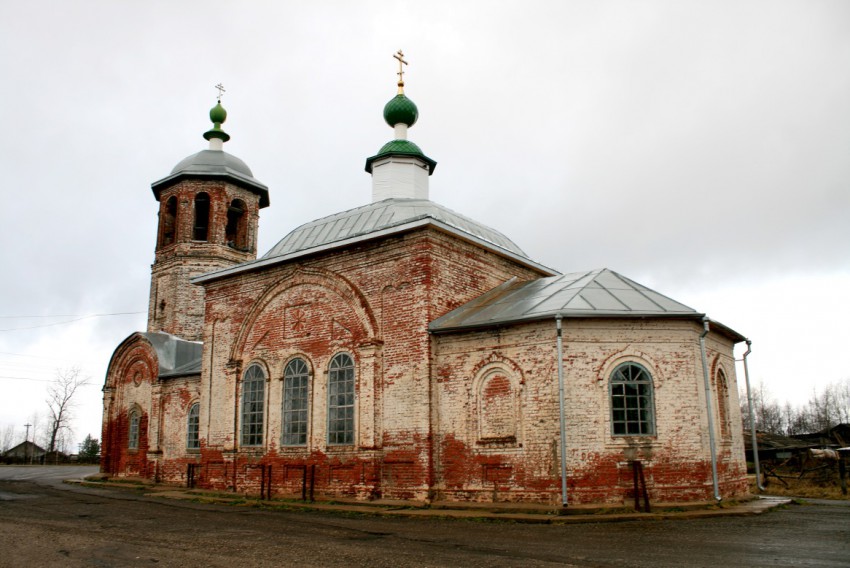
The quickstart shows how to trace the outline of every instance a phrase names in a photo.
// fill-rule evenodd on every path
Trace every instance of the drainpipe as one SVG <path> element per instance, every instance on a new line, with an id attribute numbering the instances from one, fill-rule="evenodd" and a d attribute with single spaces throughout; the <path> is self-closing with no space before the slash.
<path id="1" fill-rule="evenodd" d="M 756 427 L 748 369 L 747 358 L 751 351 L 751 340 L 746 339 L 747 350 L 743 355 L 743 361 L 747 394 L 748 406 L 751 434 L 751 444 L 753 455 L 756 478 L 756 484 L 759 491 L 765 491 L 765 487 L 762 485 L 760 473 L 760 465 L 759 460 Z"/>
<path id="2" fill-rule="evenodd" d="M 557 315 L 555 319 L 556 323 L 557 337 L 557 360 L 559 391 L 560 429 L 560 451 L 561 487 L 562 505 L 565 509 L 568 505 L 567 490 L 566 465 L 566 435 L 565 412 L 565 394 L 564 381 L 563 358 L 562 354 L 563 350 L 562 338 L 561 315 Z"/>
<path id="3" fill-rule="evenodd" d="M 702 361 L 708 423 L 713 485 L 715 500 L 719 502 L 722 498 L 719 492 L 718 482 L 717 461 L 713 418 L 711 393 L 707 362 L 705 342 L 705 338 L 709 331 L 709 325 L 710 319 L 707 317 L 703 317 L 704 329 L 699 339 Z"/>

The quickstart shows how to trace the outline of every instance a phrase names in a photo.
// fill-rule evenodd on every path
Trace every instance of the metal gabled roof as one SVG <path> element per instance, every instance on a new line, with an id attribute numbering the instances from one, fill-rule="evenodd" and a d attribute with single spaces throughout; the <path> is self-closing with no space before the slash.
<path id="1" fill-rule="evenodd" d="M 349 246 L 371 240 L 430 226 L 472 242 L 538 271 L 543 274 L 553 274 L 557 272 L 530 259 L 515 243 L 499 232 L 429 200 L 417 199 L 391 198 L 313 221 L 296 228 L 259 259 L 193 278 L 192 282 L 198 284 L 284 262 L 308 255 Z"/>
<path id="2" fill-rule="evenodd" d="M 527 258 L 526 254 L 512 241 L 502 233 L 429 200 L 417 199 L 390 198 L 329 216 L 307 223 L 295 229 L 275 245 L 263 258 L 270 258 L 320 246 L 361 236 L 422 219 L 434 219 L 509 252 Z"/>
<path id="3" fill-rule="evenodd" d="M 517 322 L 553 318 L 558 315 L 565 317 L 683 317 L 700 320 L 704 315 L 691 308 L 608 269 L 598 269 L 587 272 L 580 272 L 522 282 L 511 280 L 433 321 L 429 326 L 429 331 L 436 332 L 500 325 Z"/>

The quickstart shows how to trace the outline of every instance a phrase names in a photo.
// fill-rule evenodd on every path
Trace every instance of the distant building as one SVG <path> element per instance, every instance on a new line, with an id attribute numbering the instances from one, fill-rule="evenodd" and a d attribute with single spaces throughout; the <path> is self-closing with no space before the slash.
<path id="1" fill-rule="evenodd" d="M 3 453 L 3 458 L 5 462 L 22 463 L 41 463 L 47 452 L 35 443 L 29 441 L 25 441 L 10 449 Z"/>
<path id="2" fill-rule="evenodd" d="M 316 496 L 440 500 L 559 502 L 562 498 L 562 425 L 567 492 L 571 503 L 621 503 L 633 499 L 638 472 L 652 501 L 702 501 L 748 493 L 733 349 L 743 336 L 686 306 L 606 268 L 561 274 L 532 260 L 506 235 L 429 200 L 429 178 L 437 164 L 406 137 L 419 112 L 401 88 L 383 111 L 395 137 L 365 162 L 373 183 L 372 203 L 304 224 L 289 233 L 261 258 L 256 258 L 259 210 L 269 205 L 269 192 L 243 161 L 223 151 L 225 110 L 218 103 L 211 112 L 210 148 L 185 159 L 151 187 L 159 204 L 159 225 L 152 273 L 147 331 L 132 334 L 117 347 L 110 361 L 104 388 L 102 471 L 114 476 L 136 476 L 215 489 L 297 496 L 309 485 Z M 556 227 L 541 228 L 552 233 L 553 246 L 582 246 L 559 241 Z M 533 188 L 524 188 L 517 200 L 534 200 Z M 317 178 L 328 164 L 314 164 Z"/>

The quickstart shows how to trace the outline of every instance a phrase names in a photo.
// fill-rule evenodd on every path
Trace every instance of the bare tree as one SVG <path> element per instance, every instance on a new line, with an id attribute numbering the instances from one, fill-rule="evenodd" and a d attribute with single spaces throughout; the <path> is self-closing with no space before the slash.
<path id="1" fill-rule="evenodd" d="M 757 430 L 775 434 L 784 434 L 784 428 L 783 411 L 779 404 L 773 398 L 768 390 L 762 382 L 761 382 L 752 389 L 753 411 Z M 741 411 L 745 430 L 749 430 L 749 412 L 746 393 L 742 391 L 741 396 Z"/>
<path id="2" fill-rule="evenodd" d="M 804 405 L 794 406 L 787 401 L 781 406 L 772 397 L 762 382 L 753 389 L 753 403 L 757 429 L 771 433 L 792 436 L 825 431 L 841 423 L 850 423 L 850 377 L 841 381 L 829 384 L 821 390 L 814 389 L 811 397 Z M 741 393 L 741 410 L 745 429 L 749 427 L 749 419 L 745 393 Z"/>
<path id="3" fill-rule="evenodd" d="M 804 410 L 794 407 L 787 399 L 782 408 L 782 414 L 784 426 L 784 434 L 787 436 L 792 436 L 806 433 L 805 414 Z"/>
<path id="4" fill-rule="evenodd" d="M 4 424 L 2 428 L 0 428 L 0 453 L 4 453 L 10 449 L 14 446 L 15 430 L 14 425 L 10 424 Z"/>
<path id="5" fill-rule="evenodd" d="M 86 377 L 80 377 L 80 368 L 73 367 L 68 369 L 57 370 L 55 379 L 48 387 L 47 391 L 48 395 L 46 402 L 49 410 L 48 417 L 47 448 L 48 453 L 56 452 L 63 441 L 64 434 L 70 432 L 70 424 L 73 418 L 74 396 L 80 388 L 88 385 L 90 379 Z"/>

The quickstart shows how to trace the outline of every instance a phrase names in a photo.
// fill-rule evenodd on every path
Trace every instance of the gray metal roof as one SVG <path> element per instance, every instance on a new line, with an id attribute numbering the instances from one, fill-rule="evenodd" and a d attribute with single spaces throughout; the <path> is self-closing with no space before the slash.
<path id="1" fill-rule="evenodd" d="M 269 206 L 268 187 L 254 178 L 251 170 L 241 159 L 221 150 L 211 150 L 207 149 L 192 155 L 184 159 L 173 168 L 170 175 L 152 184 L 153 193 L 159 200 L 159 193 L 167 187 L 186 177 L 215 178 L 225 178 L 260 195 L 260 208 Z"/>
<path id="2" fill-rule="evenodd" d="M 270 258 L 370 234 L 421 219 L 434 219 L 497 247 L 526 258 L 525 254 L 516 244 L 501 233 L 495 230 L 429 200 L 390 198 L 309 222 L 295 229 L 275 245 L 263 258 Z"/>
<path id="3" fill-rule="evenodd" d="M 192 283 L 202 283 L 288 261 L 298 257 L 343 247 L 428 226 L 434 227 L 480 245 L 544 274 L 556 274 L 557 272 L 530 259 L 515 243 L 499 232 L 429 200 L 392 198 L 312 221 L 295 229 L 280 241 L 260 259 L 193 278 Z"/>
<path id="4" fill-rule="evenodd" d="M 201 372 L 202 352 L 203 344 L 199 342 L 187 341 L 170 334 L 159 332 L 139 332 L 138 334 L 148 340 L 156 351 L 159 367 L 159 377 L 164 378 L 199 374 Z"/>
<path id="5" fill-rule="evenodd" d="M 469 328 L 493 326 L 516 322 L 552 318 L 558 315 L 565 317 L 684 317 L 698 319 L 704 315 L 687 306 L 669 298 L 608 269 L 599 269 L 587 272 L 580 272 L 520 282 L 513 279 L 433 321 L 429 326 L 429 330 L 435 332 Z"/>

